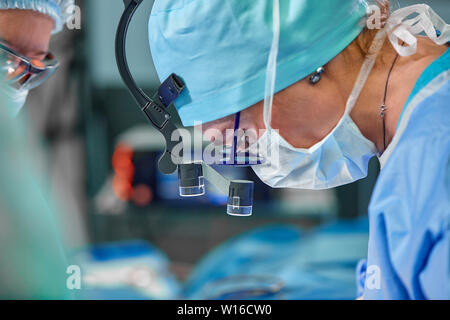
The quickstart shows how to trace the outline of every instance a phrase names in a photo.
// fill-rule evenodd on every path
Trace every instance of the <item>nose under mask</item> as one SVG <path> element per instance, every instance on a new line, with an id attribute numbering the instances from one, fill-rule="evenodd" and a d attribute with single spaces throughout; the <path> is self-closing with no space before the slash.
<path id="1" fill-rule="evenodd" d="M 368 170 L 368 164 L 371 158 L 376 155 L 376 147 L 371 141 L 365 138 L 350 117 L 346 116 L 338 127 L 326 138 L 316 145 L 309 149 L 299 149 L 292 146 L 280 136 L 278 132 L 267 130 L 265 135 L 260 138 L 258 148 L 265 158 L 270 160 L 265 164 L 251 167 L 264 183 L 274 188 L 291 188 L 316 190 L 332 188 L 350 183 L 366 177 Z"/>

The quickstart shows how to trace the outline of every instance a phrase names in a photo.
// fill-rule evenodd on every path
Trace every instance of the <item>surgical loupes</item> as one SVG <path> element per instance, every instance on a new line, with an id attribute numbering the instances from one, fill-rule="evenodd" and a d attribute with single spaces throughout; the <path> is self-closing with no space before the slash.
<path id="1" fill-rule="evenodd" d="M 131 74 L 128 65 L 126 55 L 126 40 L 129 24 L 134 14 L 143 0 L 124 0 L 125 10 L 122 16 L 117 30 L 115 48 L 117 65 L 121 76 L 126 86 L 149 121 L 163 136 L 166 142 L 166 148 L 158 163 L 159 170 L 165 174 L 173 174 L 178 168 L 179 188 L 181 197 L 191 197 L 205 195 L 205 179 L 224 194 L 228 194 L 227 213 L 234 216 L 252 216 L 254 185 L 253 181 L 237 180 L 229 180 L 202 161 L 183 163 L 183 151 L 178 154 L 173 153 L 174 148 L 182 141 L 182 137 L 175 139 L 173 133 L 178 129 L 167 109 L 182 93 L 185 89 L 185 85 L 182 79 L 175 74 L 170 75 L 161 85 L 151 99 L 138 87 Z"/>

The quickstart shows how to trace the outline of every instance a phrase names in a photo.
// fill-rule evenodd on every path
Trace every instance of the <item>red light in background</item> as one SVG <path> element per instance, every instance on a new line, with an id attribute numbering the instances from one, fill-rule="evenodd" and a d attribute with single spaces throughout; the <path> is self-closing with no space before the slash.
<path id="1" fill-rule="evenodd" d="M 132 184 L 127 179 L 123 179 L 119 177 L 115 176 L 117 177 L 114 177 L 113 182 L 112 184 L 114 193 L 119 200 L 124 201 L 129 201 L 133 192 Z"/>
<path id="2" fill-rule="evenodd" d="M 118 144 L 113 154 L 112 163 L 115 175 L 113 181 L 113 190 L 117 198 L 123 201 L 129 201 L 133 193 L 133 189 L 132 184 L 134 176 L 135 170 L 132 160 L 133 156 L 133 149 L 125 144 Z"/>
<path id="3" fill-rule="evenodd" d="M 115 172 L 119 172 L 128 171 L 135 168 L 132 161 L 133 155 L 133 150 L 129 147 L 128 146 L 123 144 L 119 144 L 116 148 L 113 155 L 112 162 L 113 167 Z"/>
<path id="4" fill-rule="evenodd" d="M 148 205 L 153 201 L 154 197 L 154 193 L 152 189 L 148 186 L 143 184 L 137 186 L 133 189 L 132 196 L 131 198 L 135 205 L 139 206 L 140 207 L 144 207 Z"/>

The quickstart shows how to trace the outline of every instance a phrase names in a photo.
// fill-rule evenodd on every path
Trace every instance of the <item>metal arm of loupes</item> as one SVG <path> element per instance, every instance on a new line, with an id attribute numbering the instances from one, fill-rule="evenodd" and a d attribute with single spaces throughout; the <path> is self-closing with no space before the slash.
<path id="1" fill-rule="evenodd" d="M 211 183 L 220 192 L 224 194 L 228 194 L 230 189 L 231 181 L 226 178 L 220 174 L 211 167 L 205 163 L 203 161 L 202 166 L 202 168 L 205 179 Z"/>
<path id="2" fill-rule="evenodd" d="M 136 11 L 143 0 L 124 0 L 125 9 L 117 29 L 115 47 L 117 65 L 122 79 L 138 105 L 149 121 L 163 136 L 166 142 L 166 148 L 158 163 L 159 170 L 165 174 L 173 174 L 178 168 L 180 196 L 185 197 L 199 196 L 205 194 L 205 187 L 204 180 L 206 179 L 220 191 L 228 195 L 227 213 L 231 215 L 248 216 L 252 214 L 254 184 L 250 181 L 230 181 L 203 162 L 183 163 L 183 152 L 177 155 L 172 152 L 179 143 L 183 143 L 181 135 L 179 139 L 175 139 L 173 133 L 178 129 L 167 109 L 180 95 L 186 87 L 183 80 L 175 74 L 170 75 L 161 85 L 153 97 L 149 98 L 137 85 L 130 72 L 126 56 L 126 41 L 129 24 Z"/>

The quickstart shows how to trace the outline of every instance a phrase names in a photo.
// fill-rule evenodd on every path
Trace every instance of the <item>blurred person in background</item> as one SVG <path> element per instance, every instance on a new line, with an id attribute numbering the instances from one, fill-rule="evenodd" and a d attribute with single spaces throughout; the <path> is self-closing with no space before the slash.
<path id="1" fill-rule="evenodd" d="M 71 18 L 62 31 L 52 35 L 49 47 L 49 51 L 55 56 L 58 62 L 58 69 L 55 73 L 37 88 L 29 93 L 24 107 L 18 116 L 22 120 L 27 122 L 28 138 L 43 146 L 39 163 L 42 171 L 46 176 L 49 183 L 49 189 L 52 197 L 58 206 L 63 208 L 60 212 L 62 216 L 62 231 L 67 242 L 72 247 L 79 247 L 85 245 L 86 235 L 86 187 L 85 146 L 84 142 L 82 116 L 80 104 L 80 73 L 82 69 L 82 50 L 76 53 L 76 46 L 82 47 L 81 30 L 81 16 Z M 76 12 L 84 12 L 81 1 L 75 0 L 75 4 L 81 9 Z"/>
<path id="2" fill-rule="evenodd" d="M 70 297 L 66 284 L 66 273 L 67 265 L 62 238 L 58 231 L 59 222 L 47 189 L 47 184 L 36 163 L 36 155 L 40 152 L 35 144 L 31 143 L 26 136 L 26 124 L 15 117 L 23 106 L 29 91 L 40 85 L 56 71 L 59 62 L 48 51 L 51 35 L 62 30 L 64 24 L 71 17 L 73 0 L 42 0 L 14 1 L 0 0 L 0 67 L 2 80 L 0 84 L 0 173 L 1 177 L 0 182 L 0 298 L 25 299 L 62 299 Z"/>

